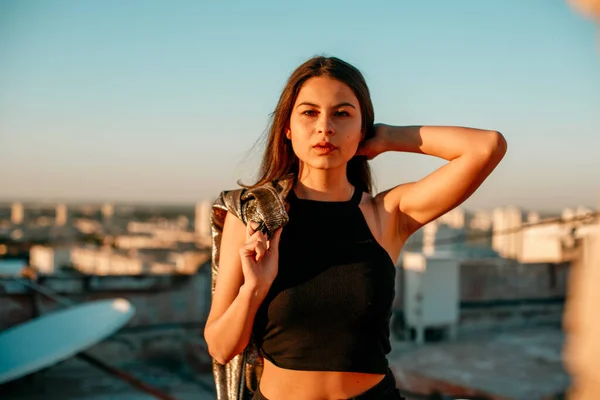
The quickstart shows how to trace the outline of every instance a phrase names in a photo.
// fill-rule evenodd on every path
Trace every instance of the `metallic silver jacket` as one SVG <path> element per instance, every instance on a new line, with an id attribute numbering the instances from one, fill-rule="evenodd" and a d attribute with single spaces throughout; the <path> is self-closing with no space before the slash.
<path id="1" fill-rule="evenodd" d="M 288 222 L 286 198 L 293 185 L 294 180 L 291 174 L 279 180 L 253 189 L 239 189 L 222 192 L 213 205 L 211 217 L 212 249 L 212 294 L 214 294 L 215 285 L 219 267 L 219 253 L 223 228 L 226 214 L 230 212 L 246 224 L 251 220 L 260 224 L 259 228 L 270 237 L 274 231 Z M 216 386 L 217 400 L 249 400 L 256 389 L 262 373 L 263 361 L 252 338 L 243 352 L 224 365 L 213 359 L 213 373 Z"/>

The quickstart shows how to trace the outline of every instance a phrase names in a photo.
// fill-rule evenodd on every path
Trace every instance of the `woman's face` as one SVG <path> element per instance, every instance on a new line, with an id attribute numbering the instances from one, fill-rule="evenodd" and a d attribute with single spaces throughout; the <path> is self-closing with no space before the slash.
<path id="1" fill-rule="evenodd" d="M 293 150 L 301 162 L 312 168 L 321 169 L 331 169 L 340 167 L 347 163 L 355 154 L 362 137 L 362 119 L 359 102 L 350 87 L 340 81 L 325 77 L 314 77 L 306 81 L 300 90 L 292 109 L 289 128 L 286 132 L 287 139 L 291 139 Z"/>

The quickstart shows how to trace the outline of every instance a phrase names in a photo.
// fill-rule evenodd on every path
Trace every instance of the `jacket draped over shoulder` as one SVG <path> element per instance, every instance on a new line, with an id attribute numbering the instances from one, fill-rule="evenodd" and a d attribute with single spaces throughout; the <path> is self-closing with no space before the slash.
<path id="1" fill-rule="evenodd" d="M 293 185 L 294 180 L 292 174 L 281 179 L 255 188 L 247 189 L 243 188 L 221 192 L 219 196 L 212 206 L 211 221 L 212 248 L 211 295 L 213 296 L 219 268 L 219 253 L 224 223 L 227 212 L 232 213 L 246 225 L 250 220 L 259 223 L 259 229 L 271 237 L 274 231 L 288 223 L 287 205 L 286 198 Z M 215 381 L 218 400 L 249 400 L 258 386 L 262 369 L 263 360 L 252 338 L 246 349 L 224 365 L 213 359 L 213 373 Z"/>

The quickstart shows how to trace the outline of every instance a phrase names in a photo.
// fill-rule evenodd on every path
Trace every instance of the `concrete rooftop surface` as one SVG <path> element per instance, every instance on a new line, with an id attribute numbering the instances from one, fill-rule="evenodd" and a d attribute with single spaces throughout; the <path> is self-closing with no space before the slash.
<path id="1" fill-rule="evenodd" d="M 131 386 L 125 382 L 96 368 L 77 358 L 72 358 L 52 367 L 0 387 L 0 399 L 31 400 L 77 400 L 81 399 L 100 400 L 147 400 L 156 398 Z M 128 373 L 179 400 L 209 400 L 215 398 L 212 374 L 196 374 L 190 373 L 185 365 L 175 362 L 164 361 L 162 365 L 151 362 L 135 362 L 117 366 Z"/>
<path id="2" fill-rule="evenodd" d="M 394 341 L 389 359 L 400 389 L 406 390 L 408 399 L 425 399 L 435 391 L 456 398 L 473 398 L 495 400 L 547 400 L 561 398 L 571 381 L 563 368 L 561 356 L 564 336 L 559 327 L 543 327 L 515 329 L 502 332 L 463 335 L 453 342 L 442 342 L 417 345 L 411 342 Z M 213 378 L 210 372 L 210 360 L 196 333 L 192 335 L 179 333 L 173 335 L 147 336 L 140 338 L 135 334 L 116 334 L 117 340 L 110 340 L 95 346 L 86 353 L 128 373 L 179 400 L 207 400 L 215 398 Z M 31 400 L 76 400 L 81 399 L 104 400 L 142 400 L 155 398 L 76 357 L 67 360 L 28 376 L 0 386 L 0 399 Z M 127 350 L 132 347 L 140 349 L 143 342 L 153 343 L 152 348 L 145 347 L 144 352 Z"/>
<path id="3" fill-rule="evenodd" d="M 395 345 L 389 358 L 391 367 L 395 373 L 398 387 L 417 393 L 430 393 L 437 391 L 458 398 L 467 398 L 472 397 L 493 400 L 546 400 L 562 398 L 570 383 L 570 379 L 563 367 L 562 355 L 564 335 L 559 327 L 538 327 L 477 335 L 473 334 L 453 342 L 430 343 L 423 346 L 417 346 L 400 342 Z"/>

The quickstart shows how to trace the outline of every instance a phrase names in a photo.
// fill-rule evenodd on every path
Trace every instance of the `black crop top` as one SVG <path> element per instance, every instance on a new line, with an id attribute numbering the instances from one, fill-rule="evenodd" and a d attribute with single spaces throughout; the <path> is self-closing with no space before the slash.
<path id="1" fill-rule="evenodd" d="M 390 352 L 389 325 L 394 294 L 395 266 L 388 254 L 374 238 L 359 207 L 362 192 L 356 188 L 351 200 L 342 202 L 328 202 L 300 199 L 291 191 L 288 198 L 290 203 L 289 222 L 283 229 L 279 249 L 279 271 L 266 297 L 257 311 L 253 328 L 254 338 L 263 356 L 274 364 L 284 369 L 374 373 L 385 374 L 388 366 L 386 355 Z"/>

